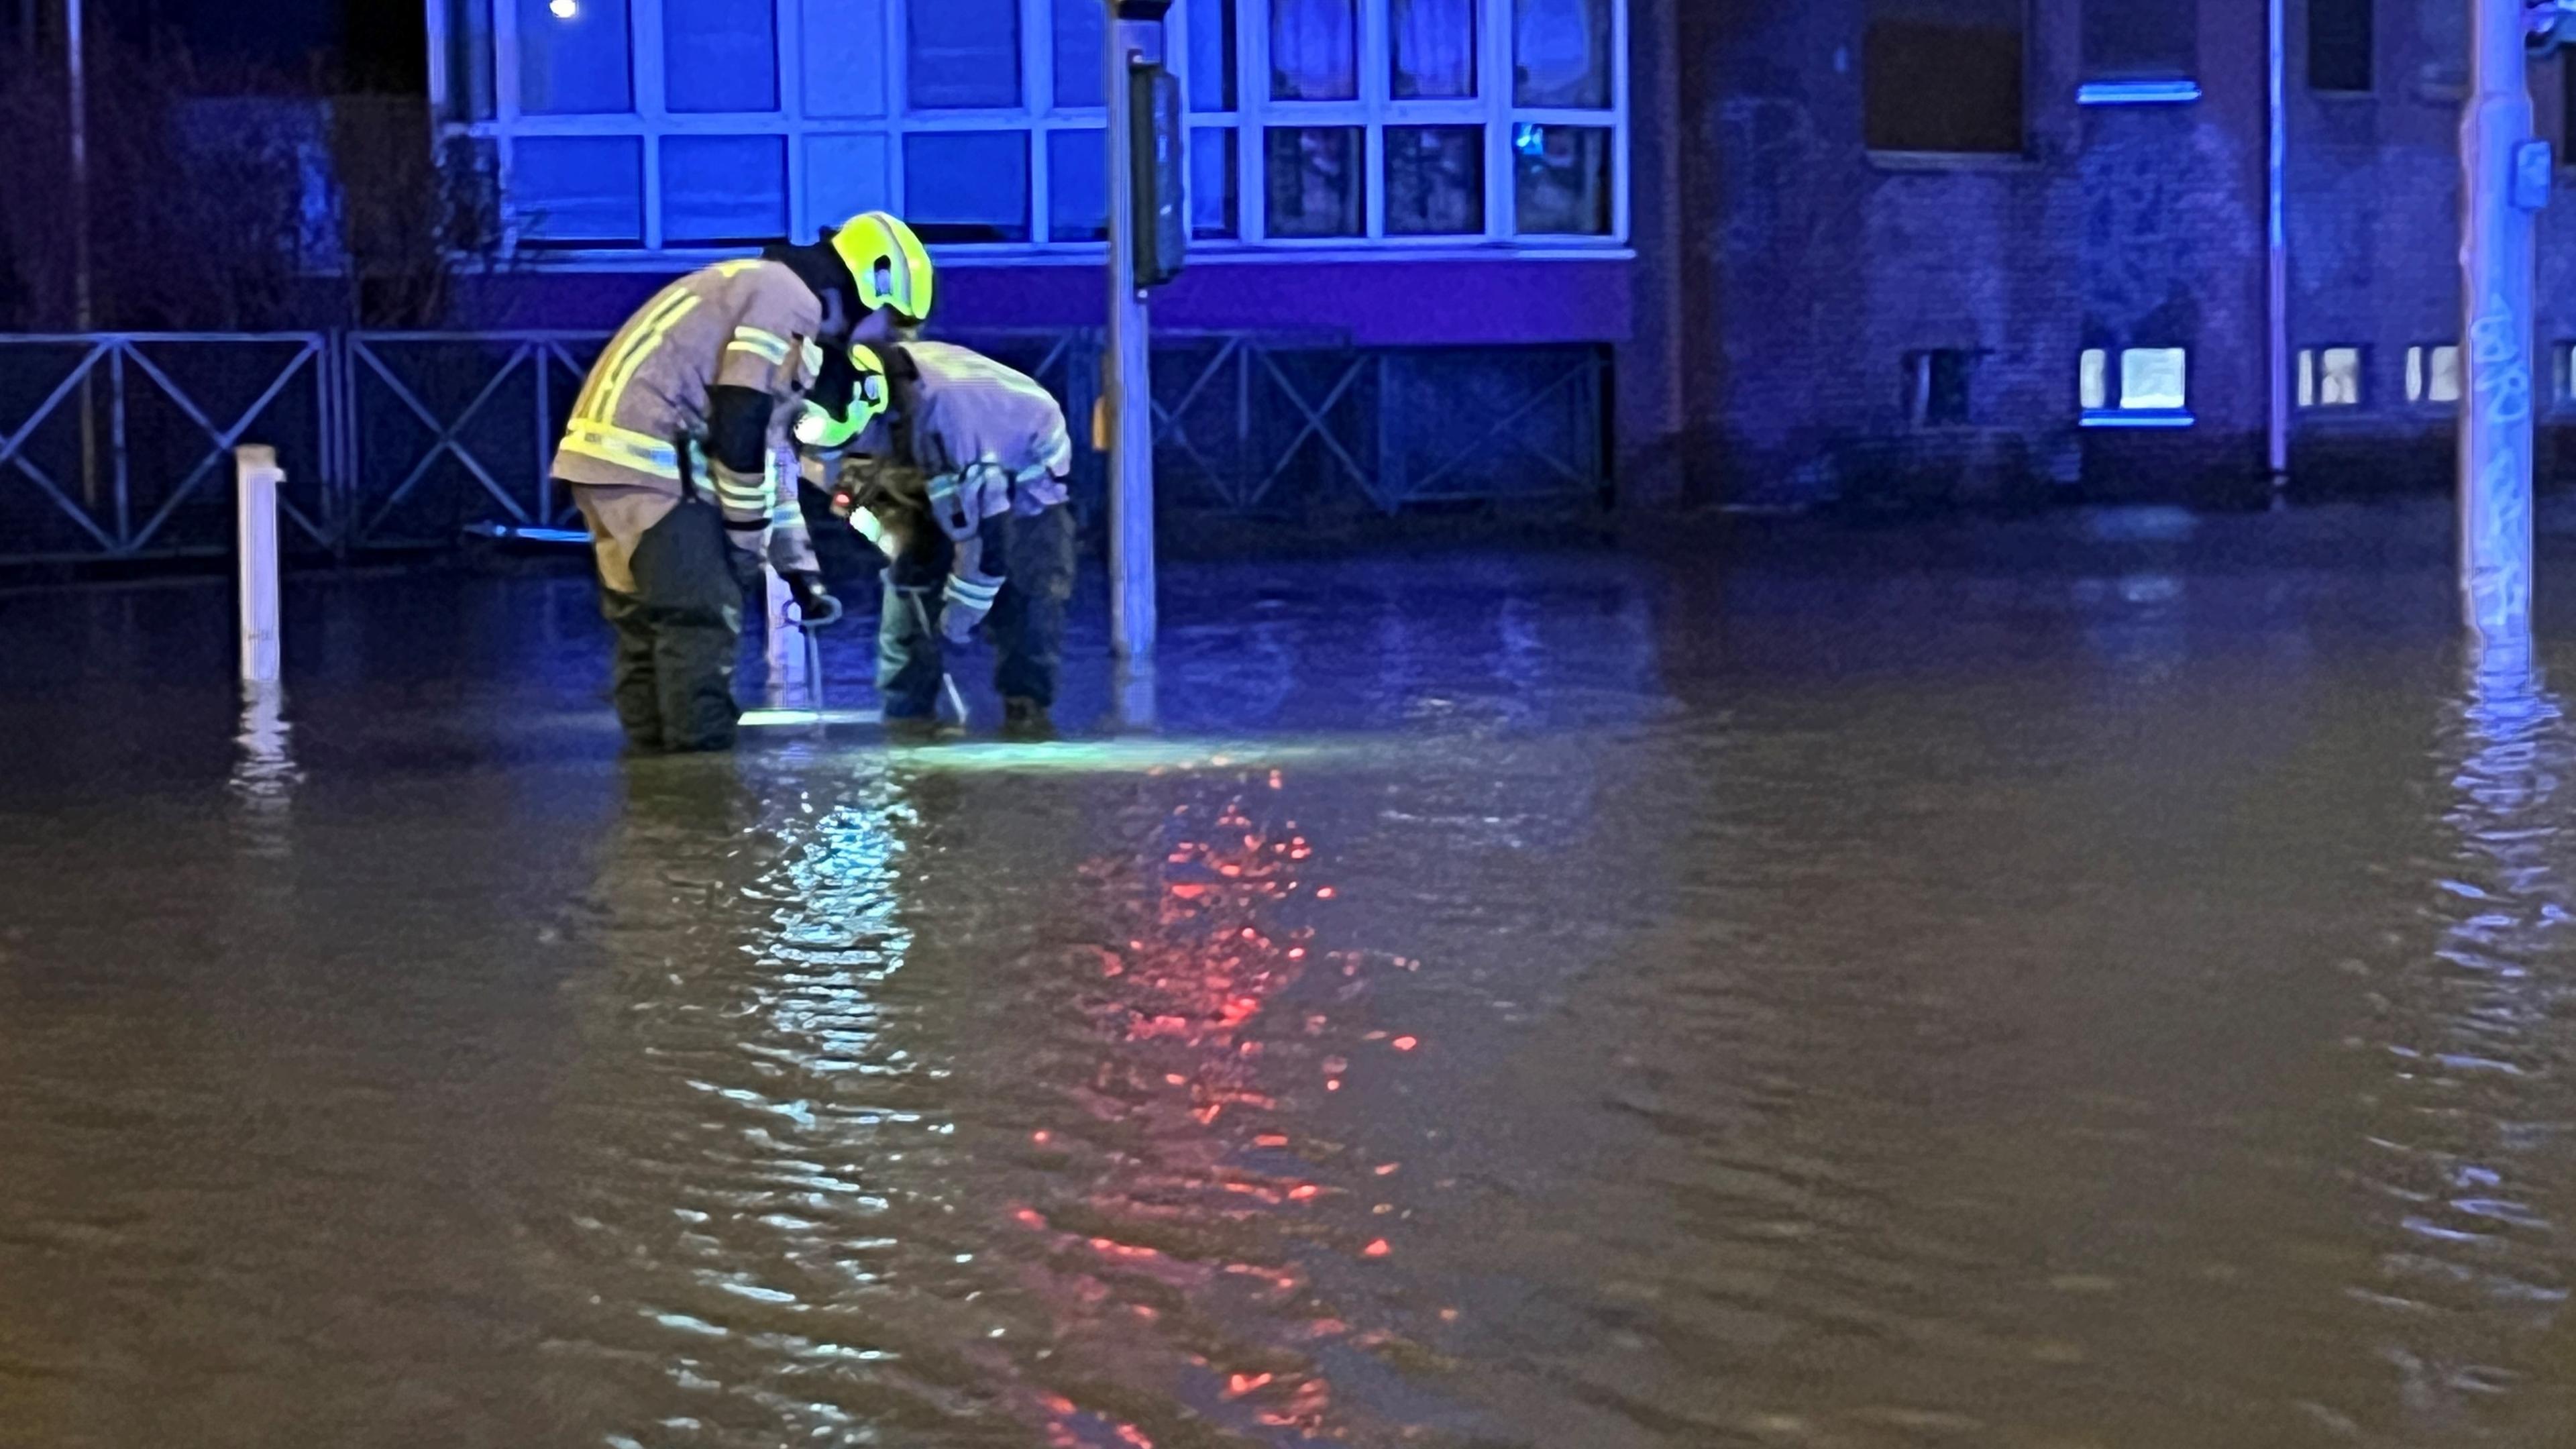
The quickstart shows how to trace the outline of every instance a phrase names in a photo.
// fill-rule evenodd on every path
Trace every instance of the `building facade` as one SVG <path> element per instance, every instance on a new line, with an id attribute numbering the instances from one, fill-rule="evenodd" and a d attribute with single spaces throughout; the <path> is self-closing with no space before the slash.
<path id="1" fill-rule="evenodd" d="M 1287 417 L 1302 471 L 1375 488 L 1383 459 L 1415 452 L 1407 476 L 1456 472 L 1394 432 L 1439 421 L 1440 397 L 1487 401 L 1468 417 L 1508 430 L 1537 415 L 1557 472 L 1607 477 L 1608 353 L 1631 335 L 1630 0 L 1183 0 L 1169 12 L 1166 63 L 1180 75 L 1190 105 L 1191 265 L 1154 305 L 1162 335 L 1339 347 L 1366 365 L 1347 378 L 1338 362 L 1307 383 L 1265 366 L 1240 385 L 1285 390 L 1247 431 Z M 1102 0 L 436 0 L 431 9 L 432 96 L 445 128 L 491 147 L 529 269 L 486 291 L 482 322 L 574 328 L 611 325 L 673 270 L 878 207 L 904 215 L 940 255 L 940 329 L 969 336 L 1099 327 L 1104 313 L 1105 201 Z M 1360 392 L 1369 395 L 1368 461 L 1343 418 Z M 1560 391 L 1550 379 L 1579 371 L 1588 385 Z"/>
<path id="2" fill-rule="evenodd" d="M 2465 85 L 2467 0 L 2277 0 L 2280 44 L 2261 0 L 1799 0 L 1180 0 L 1167 31 L 1191 103 L 1192 267 L 1155 305 L 1171 335 L 1328 339 L 1385 363 L 1368 377 L 1379 431 L 1491 426 L 1555 461 L 1590 448 L 1624 503 L 2013 502 L 2144 497 L 2221 501 L 2266 495 L 2274 386 L 2289 392 L 2292 487 L 2315 496 L 2440 484 L 2457 400 L 2456 127 Z M 1097 326 L 1104 209 L 1099 0 L 431 0 L 431 92 L 446 128 L 492 148 L 531 269 L 485 289 L 483 322 L 604 328 L 677 268 L 878 205 L 905 214 L 942 253 L 942 326 L 990 333 Z M 2542 324 L 2552 411 L 2569 414 L 2576 227 L 2562 206 L 2544 218 Z M 2533 67 L 2544 133 L 2562 133 L 2567 96 L 2555 62 Z M 2274 218 L 2287 250 L 2286 347 L 2275 347 Z M 1552 378 L 1582 369 L 1593 383 L 1531 409 Z"/>
<path id="3" fill-rule="evenodd" d="M 2289 485 L 2296 496 L 2344 496 L 2447 484 L 2458 395 L 2458 125 L 2467 82 L 2467 0 L 2278 0 L 2278 51 L 2269 6 L 2237 0 L 1811 0 L 1795 7 L 1685 7 L 1682 53 L 1708 62 L 1686 85 L 1685 212 L 1717 219 L 1708 248 L 1685 263 L 1691 331 L 1719 339 L 1688 359 L 1684 415 L 1703 431 L 1689 452 L 1713 467 L 1696 489 L 1744 501 L 2166 499 L 2242 502 L 2268 495 L 2272 387 L 2277 373 L 2288 400 Z M 2538 348 L 2554 359 L 2544 423 L 2570 414 L 2569 342 L 2576 334 L 2576 222 L 2563 204 L 2544 214 Z M 2559 61 L 2530 73 L 2543 135 L 2565 143 L 2568 99 Z M 2275 133 L 2286 272 L 2285 347 L 2274 347 L 2271 271 Z"/>

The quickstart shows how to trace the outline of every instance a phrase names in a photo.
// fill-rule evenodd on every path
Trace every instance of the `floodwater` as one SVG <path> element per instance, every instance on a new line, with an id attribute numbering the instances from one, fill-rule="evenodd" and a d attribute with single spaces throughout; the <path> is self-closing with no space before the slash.
<path id="1" fill-rule="evenodd" d="M 865 726 L 765 730 L 734 759 L 621 763 L 599 697 L 601 636 L 578 578 L 362 578 L 292 588 L 285 714 L 245 732 L 231 690 L 220 587 L 0 597 L 0 1445 L 687 1446 L 1999 1446 L 2003 1449 L 2562 1445 L 2576 1416 L 2576 729 L 2557 690 L 2576 658 L 2471 659 L 2453 642 L 2439 513 L 2397 510 L 2245 520 L 2137 512 L 1893 533 L 1794 528 L 1684 555 L 1463 553 L 1175 569 L 1156 737 L 886 755 Z M 1076 638 L 1075 724 L 1107 708 L 1096 612 Z M 864 644 L 831 640 L 834 702 L 866 706 Z"/>

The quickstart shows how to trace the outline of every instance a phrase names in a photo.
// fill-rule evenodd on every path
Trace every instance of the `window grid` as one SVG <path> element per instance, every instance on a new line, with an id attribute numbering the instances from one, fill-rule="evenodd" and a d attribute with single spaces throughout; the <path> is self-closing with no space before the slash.
<path id="1" fill-rule="evenodd" d="M 1599 252 L 1624 247 L 1631 197 L 1627 0 L 1609 6 L 1609 111 L 1515 106 L 1514 0 L 1477 0 L 1476 96 L 1465 99 L 1395 99 L 1388 0 L 1361 0 L 1359 36 L 1360 96 L 1352 101 L 1270 101 L 1270 0 L 1236 0 L 1236 109 L 1190 112 L 1192 132 L 1231 134 L 1236 154 L 1235 238 L 1194 243 L 1207 251 L 1442 251 L 1493 246 L 1540 252 Z M 1104 129 L 1105 108 L 1055 106 L 1052 0 L 1021 0 L 1021 96 L 1016 110 L 909 110 L 906 2 L 887 0 L 883 7 L 885 115 L 809 117 L 803 63 L 806 0 L 778 0 L 773 17 L 778 111 L 672 114 L 666 104 L 662 0 L 631 0 L 629 27 L 633 112 L 607 115 L 531 115 L 522 113 L 518 6 L 497 4 L 491 14 L 495 115 L 489 120 L 445 124 L 445 132 L 489 138 L 507 175 L 515 175 L 515 144 L 522 138 L 621 136 L 641 141 L 644 252 L 665 250 L 661 141 L 671 135 L 783 136 L 790 234 L 812 236 L 809 141 L 818 137 L 867 137 L 883 147 L 885 204 L 900 212 L 908 195 L 904 137 L 923 132 L 1018 132 L 1027 136 L 1029 181 L 1025 202 L 1026 243 L 971 243 L 978 251 L 1097 254 L 1100 242 L 1051 240 L 1050 136 L 1056 131 Z M 1305 238 L 1269 236 L 1265 135 L 1273 127 L 1346 126 L 1360 129 L 1364 151 L 1362 235 Z M 1481 127 L 1484 230 L 1460 234 L 1388 235 L 1387 127 L 1444 126 Z M 1526 124 L 1608 132 L 1609 233 L 1519 233 L 1515 133 Z M 1191 6 L 1175 4 L 1164 31 L 1170 62 L 1186 84 Z M 432 35 L 434 101 L 443 106 L 453 83 L 444 35 Z M 567 256 L 634 254 L 631 246 L 570 240 L 552 250 Z M 442 7 L 429 6 L 432 30 L 444 30 Z"/>

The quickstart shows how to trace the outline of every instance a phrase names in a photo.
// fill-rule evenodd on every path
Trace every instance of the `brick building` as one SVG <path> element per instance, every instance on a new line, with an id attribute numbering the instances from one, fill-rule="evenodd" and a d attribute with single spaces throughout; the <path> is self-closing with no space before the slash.
<path id="1" fill-rule="evenodd" d="M 1807 0 L 1795 6 L 1684 5 L 1674 18 L 1681 84 L 1683 214 L 1713 220 L 1687 237 L 1678 259 L 1692 491 L 1754 502 L 1879 496 L 2009 501 L 2057 496 L 2237 499 L 2263 496 L 2274 367 L 2290 397 L 2292 486 L 2312 496 L 2440 485 L 2448 474 L 2458 380 L 2457 131 L 2468 47 L 2466 0 L 2282 0 L 2288 347 L 2276 361 L 2268 318 L 2272 48 L 2265 5 L 2244 0 Z M 2562 206 L 2544 220 L 2541 331 L 2565 402 L 2567 339 L 2576 338 L 2576 224 Z M 2544 135 L 2564 129 L 2560 65 L 2531 72 Z"/>

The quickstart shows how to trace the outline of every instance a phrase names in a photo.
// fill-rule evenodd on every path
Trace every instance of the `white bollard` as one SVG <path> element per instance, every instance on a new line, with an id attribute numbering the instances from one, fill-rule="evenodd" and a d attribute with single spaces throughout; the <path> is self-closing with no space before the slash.
<path id="1" fill-rule="evenodd" d="M 274 447 L 242 446 L 235 449 L 237 468 L 237 536 L 239 555 L 239 604 L 242 679 L 254 685 L 275 684 L 281 677 L 280 613 L 278 559 L 277 497 L 285 476 L 277 464 Z"/>
<path id="2" fill-rule="evenodd" d="M 771 708 L 813 707 L 809 677 L 807 641 L 793 608 L 793 595 L 784 577 L 774 568 L 765 568 L 764 613 L 766 622 L 767 700 Z"/>

